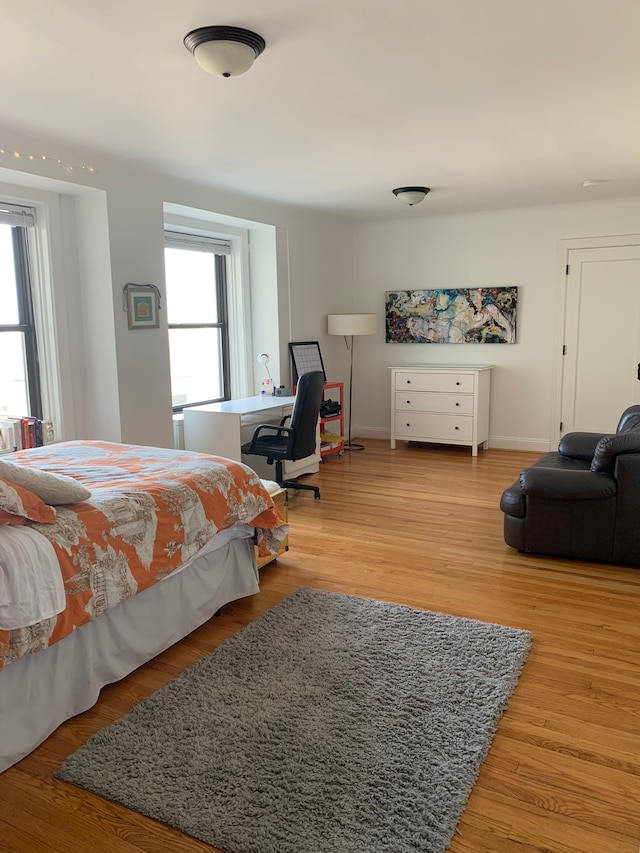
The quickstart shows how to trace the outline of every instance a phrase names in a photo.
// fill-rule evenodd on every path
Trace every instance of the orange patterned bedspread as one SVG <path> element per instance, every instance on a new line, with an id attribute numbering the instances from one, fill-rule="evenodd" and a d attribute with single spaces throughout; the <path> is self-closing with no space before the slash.
<path id="1" fill-rule="evenodd" d="M 0 670 L 3 665 L 55 643 L 77 628 L 127 598 L 163 579 L 200 550 L 218 531 L 243 523 L 254 527 L 260 554 L 276 553 L 289 529 L 255 472 L 239 462 L 192 452 L 94 441 L 72 441 L 12 454 L 12 460 L 23 465 L 73 477 L 92 491 L 90 500 L 56 508 L 56 523 L 30 525 L 50 540 L 59 560 L 66 593 L 66 609 L 57 616 L 26 628 L 0 632 Z"/>

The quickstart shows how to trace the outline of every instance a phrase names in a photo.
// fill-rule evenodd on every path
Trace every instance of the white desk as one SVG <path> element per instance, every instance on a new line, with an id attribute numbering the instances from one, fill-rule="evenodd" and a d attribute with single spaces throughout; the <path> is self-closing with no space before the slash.
<path id="1" fill-rule="evenodd" d="M 279 423 L 282 417 L 291 413 L 295 401 L 294 397 L 257 396 L 215 403 L 184 409 L 184 449 L 221 456 L 248 464 L 263 478 L 274 479 L 274 465 L 268 466 L 260 456 L 242 456 L 241 447 L 243 443 L 250 440 L 256 425 L 263 423 Z M 319 469 L 319 441 L 315 455 L 293 462 L 285 460 L 284 473 L 287 478 L 295 477 L 305 473 L 316 473 Z"/>

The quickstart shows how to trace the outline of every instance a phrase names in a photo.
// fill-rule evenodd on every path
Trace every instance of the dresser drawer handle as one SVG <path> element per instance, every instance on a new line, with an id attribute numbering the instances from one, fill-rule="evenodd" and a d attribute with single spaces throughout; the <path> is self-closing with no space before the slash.
<path id="1" fill-rule="evenodd" d="M 459 407 L 461 405 L 459 404 L 461 403 L 457 402 L 456 401 L 455 406 Z"/>
<path id="2" fill-rule="evenodd" d="M 411 400 L 407 400 L 406 402 L 407 404 L 411 404 Z"/>
<path id="3" fill-rule="evenodd" d="M 410 423 L 406 423 L 406 427 L 410 427 Z"/>
<path id="4" fill-rule="evenodd" d="M 459 386 L 461 383 L 458 381 L 455 382 L 456 386 Z"/>
<path id="5" fill-rule="evenodd" d="M 411 380 L 406 380 L 407 384 L 411 384 Z"/>
<path id="6" fill-rule="evenodd" d="M 455 430 L 459 430 L 459 426 L 455 426 L 454 428 Z"/>

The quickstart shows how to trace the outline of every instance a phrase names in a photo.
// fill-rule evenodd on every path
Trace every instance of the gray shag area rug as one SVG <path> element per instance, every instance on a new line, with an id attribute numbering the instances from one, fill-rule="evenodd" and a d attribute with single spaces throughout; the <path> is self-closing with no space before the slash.
<path id="1" fill-rule="evenodd" d="M 450 841 L 531 645 L 527 631 L 302 587 L 112 725 L 98 733 L 66 760 L 55 776 L 178 829 L 228 853 L 443 853 Z"/>

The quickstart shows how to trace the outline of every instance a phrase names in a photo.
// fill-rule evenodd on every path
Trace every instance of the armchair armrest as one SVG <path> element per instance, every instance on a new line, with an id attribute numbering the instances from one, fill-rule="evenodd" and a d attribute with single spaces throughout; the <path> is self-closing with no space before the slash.
<path id="1" fill-rule="evenodd" d="M 615 496 L 616 492 L 616 481 L 612 475 L 601 473 L 595 473 L 591 471 L 568 470 L 540 467 L 532 467 L 523 471 L 520 476 L 520 483 L 523 493 L 528 496 L 561 500 L 600 500 Z"/>
<path id="2" fill-rule="evenodd" d="M 559 445 L 558 450 L 561 455 L 575 458 L 590 462 L 594 455 L 596 447 L 605 434 L 589 432 L 572 432 L 564 435 L 561 439 Z"/>

